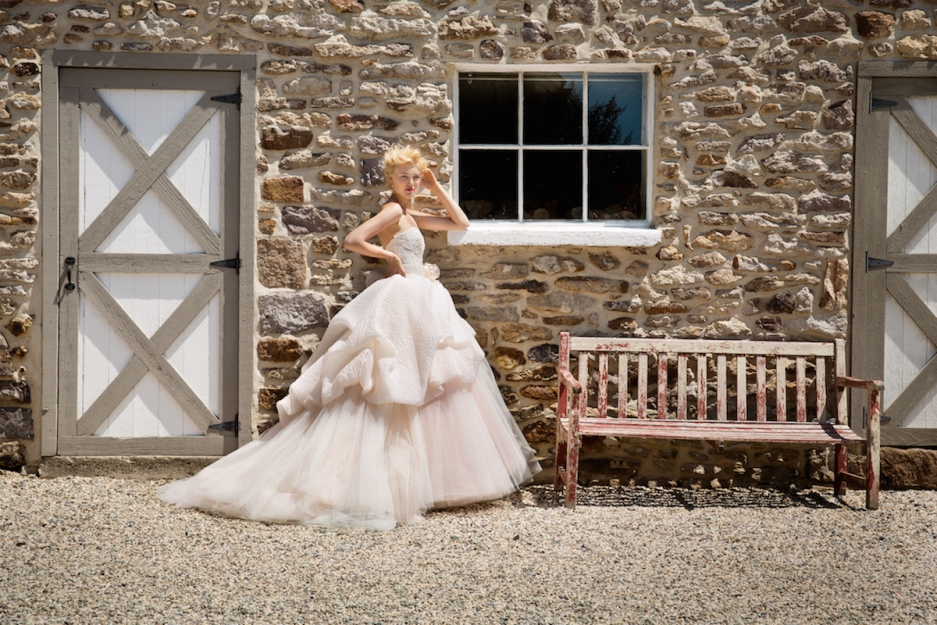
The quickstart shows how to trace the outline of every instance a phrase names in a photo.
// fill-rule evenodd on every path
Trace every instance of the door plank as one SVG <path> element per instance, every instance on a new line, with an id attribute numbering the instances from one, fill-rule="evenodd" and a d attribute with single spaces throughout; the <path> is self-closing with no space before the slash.
<path id="1" fill-rule="evenodd" d="M 86 88 L 80 90 L 82 107 L 88 115 L 120 151 L 131 165 L 138 171 L 148 166 L 151 157 L 142 147 L 133 135 L 113 112 L 94 89 Z M 187 232 L 191 235 L 206 253 L 220 253 L 220 239 L 178 189 L 163 172 L 151 186 L 154 192 L 179 220 Z M 207 92 L 206 96 L 217 95 L 217 92 Z M 175 160 L 178 154 L 171 159 L 170 163 Z M 189 139 L 195 136 L 194 132 Z"/>
<path id="2" fill-rule="evenodd" d="M 81 266 L 83 270 L 94 273 L 101 273 L 118 271 L 122 273 L 159 273 L 190 274 L 219 273 L 224 270 L 210 267 L 211 262 L 225 260 L 219 255 L 195 254 L 130 254 L 92 253 L 84 256 L 81 260 Z"/>
<path id="3" fill-rule="evenodd" d="M 186 414 L 206 433 L 208 425 L 219 423 L 218 418 L 210 411 L 154 345 L 150 339 L 145 336 L 94 274 L 81 271 L 82 287 L 86 295 L 111 324 L 117 333 L 123 338 L 159 381 L 186 410 Z"/>
<path id="4" fill-rule="evenodd" d="M 886 273 L 937 273 L 937 254 L 897 254 L 887 256 L 885 260 L 891 260 L 895 264 L 886 268 Z"/>
<path id="5" fill-rule="evenodd" d="M 78 249 L 77 243 L 79 228 L 79 203 L 80 197 L 78 193 L 62 193 L 60 197 L 60 254 L 56 262 L 62 277 L 59 287 L 57 301 L 59 312 L 59 334 L 65 339 L 60 342 L 60 368 L 64 373 L 68 363 L 78 363 L 78 343 L 73 338 L 79 336 L 79 289 L 69 291 L 64 288 L 66 271 L 64 262 L 67 257 L 77 257 Z M 62 89 L 60 96 L 59 112 L 61 120 L 60 127 L 61 139 L 59 163 L 63 187 L 77 188 L 80 180 L 80 121 L 79 94 L 77 89 Z M 59 436 L 69 436 L 75 434 L 78 406 L 78 379 L 72 375 L 63 375 L 59 382 Z M 77 267 L 72 266 L 72 284 L 78 281 Z"/>
<path id="6" fill-rule="evenodd" d="M 911 241 L 928 223 L 937 212 L 937 185 L 930 188 L 924 196 L 886 240 L 886 254 L 891 255 L 899 255 Z M 895 271 L 894 267 L 888 270 Z"/>
<path id="7" fill-rule="evenodd" d="M 937 344 L 937 317 L 903 278 L 896 274 L 886 276 L 886 287 L 888 291 L 895 299 L 932 343 Z"/>
<path id="8" fill-rule="evenodd" d="M 891 113 L 931 162 L 937 165 L 937 137 L 912 107 L 906 98 L 895 95 L 896 106 L 890 108 Z"/>
<path id="9" fill-rule="evenodd" d="M 883 410 L 883 414 L 890 418 L 889 427 L 897 427 L 901 425 L 910 413 L 918 404 L 932 389 L 937 382 L 937 358 L 932 358 L 914 377 L 895 399 Z"/>
<path id="10" fill-rule="evenodd" d="M 89 253 L 97 249 L 107 236 L 157 181 L 186 146 L 191 139 L 208 121 L 217 109 L 217 103 L 212 103 L 207 94 L 200 101 L 149 158 L 143 168 L 138 168 L 132 179 L 120 190 L 111 202 L 86 229 L 79 239 L 79 253 Z M 204 250 L 209 253 L 220 253 L 220 248 L 216 235 L 212 232 L 215 239 L 214 248 Z M 198 221 L 205 224 L 201 217 L 197 217 Z"/>
<path id="11" fill-rule="evenodd" d="M 79 419 L 77 430 L 78 435 L 92 435 L 98 428 L 113 412 L 149 370 L 139 356 L 135 355 L 131 361 L 118 375 Z M 153 345 L 160 354 L 164 353 L 204 308 L 221 287 L 223 278 L 222 274 L 210 274 L 205 276 L 188 296 L 153 335 L 151 339 Z"/>
<path id="12" fill-rule="evenodd" d="M 59 451 L 61 455 L 114 456 L 221 456 L 228 437 L 217 435 L 208 436 L 160 437 L 135 437 L 131 438 L 98 436 L 92 437 L 62 437 Z"/>

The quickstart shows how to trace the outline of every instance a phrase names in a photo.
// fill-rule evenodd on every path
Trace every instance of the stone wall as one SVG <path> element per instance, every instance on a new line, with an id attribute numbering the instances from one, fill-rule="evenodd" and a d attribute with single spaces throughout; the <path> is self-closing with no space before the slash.
<path id="1" fill-rule="evenodd" d="M 790 0 L 552 0 L 548 2 L 421 0 L 226 0 L 222 2 L 0 0 L 0 63 L 8 73 L 3 83 L 0 201 L 5 239 L 0 244 L 0 313 L 7 324 L 0 350 L 0 438 L 34 441 L 29 385 L 38 387 L 38 344 L 26 332 L 39 303 L 35 280 L 40 69 L 36 54 L 48 48 L 161 54 L 166 52 L 250 54 L 258 58 L 257 177 L 258 288 L 256 425 L 261 431 L 275 418 L 274 407 L 334 314 L 360 291 L 373 261 L 342 250 L 343 236 L 378 209 L 386 195 L 379 157 L 393 143 L 415 144 L 429 156 L 442 181 L 451 175 L 453 63 L 494 64 L 572 62 L 646 68 L 656 80 L 652 136 L 654 173 L 649 214 L 663 233 L 663 244 L 650 248 L 542 248 L 450 247 L 443 236 L 428 233 L 428 261 L 437 263 L 457 307 L 477 331 L 509 406 L 527 436 L 548 458 L 552 444 L 557 334 L 565 329 L 577 334 L 772 339 L 827 339 L 846 336 L 853 159 L 856 60 L 937 59 L 934 5 L 907 0 L 835 1 L 811 4 Z M 710 448 L 603 443 L 589 454 L 615 457 L 638 472 L 706 482 L 721 475 L 763 482 L 755 455 L 803 475 L 808 467 L 807 451 L 780 455 L 772 450 L 720 454 Z M 35 460 L 39 447 L 28 442 L 24 454 Z"/>

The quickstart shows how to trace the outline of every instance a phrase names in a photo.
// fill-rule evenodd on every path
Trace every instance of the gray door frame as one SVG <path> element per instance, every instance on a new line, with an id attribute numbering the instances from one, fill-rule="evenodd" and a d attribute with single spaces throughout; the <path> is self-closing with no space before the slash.
<path id="1" fill-rule="evenodd" d="M 41 220 L 40 241 L 42 264 L 41 289 L 41 339 L 42 351 L 41 400 L 41 456 L 46 457 L 58 455 L 59 412 L 60 358 L 58 292 L 65 279 L 65 270 L 59 264 L 61 227 L 59 141 L 60 68 L 88 68 L 162 70 L 199 70 L 239 72 L 239 82 L 242 99 L 239 120 L 238 173 L 239 223 L 238 240 L 242 274 L 238 282 L 238 341 L 237 400 L 239 431 L 237 446 L 245 444 L 252 439 L 253 386 L 255 365 L 253 344 L 254 310 L 255 242 L 253 228 L 256 205 L 255 178 L 256 96 L 256 58 L 251 55 L 228 55 L 105 53 L 66 51 L 45 51 L 42 56 L 42 97 L 43 119 L 41 138 L 41 176 L 40 209 Z M 155 455 L 140 448 L 139 455 Z M 233 415 L 222 415 L 224 421 Z"/>
<path id="2" fill-rule="evenodd" d="M 907 111 L 906 95 L 937 95 L 937 66 L 930 62 L 898 61 L 864 61 L 858 63 L 856 113 L 855 194 L 853 229 L 850 342 L 852 375 L 864 379 L 884 379 L 885 321 L 885 294 L 888 289 L 906 309 L 914 312 L 928 326 L 922 329 L 930 336 L 937 337 L 937 321 L 901 277 L 903 272 L 931 272 L 937 268 L 936 259 L 896 253 L 905 246 L 902 241 L 911 237 L 929 221 L 934 201 L 930 198 L 931 210 L 921 205 L 906 218 L 902 226 L 886 239 L 887 225 L 889 119 L 893 115 L 903 116 Z M 900 446 L 937 446 L 937 429 L 896 427 L 897 423 L 882 422 L 881 445 Z M 915 140 L 928 146 L 929 153 L 937 155 L 937 142 L 930 131 L 925 128 L 917 132 L 909 132 Z M 918 384 L 937 384 L 937 358 L 919 373 Z M 894 265 L 871 271 L 866 270 L 866 256 L 891 261 Z M 863 429 L 862 412 L 853 410 L 852 429 Z M 852 406 L 864 406 L 866 401 L 853 392 Z M 872 97 L 883 101 L 882 106 L 872 110 Z M 884 416 L 888 417 L 888 406 L 883 405 Z"/>

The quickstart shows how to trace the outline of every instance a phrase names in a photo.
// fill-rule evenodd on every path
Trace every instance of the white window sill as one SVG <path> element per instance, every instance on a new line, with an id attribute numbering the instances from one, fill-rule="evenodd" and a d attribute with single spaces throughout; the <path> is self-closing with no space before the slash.
<path id="1" fill-rule="evenodd" d="M 589 247 L 651 247 L 659 244 L 663 238 L 660 230 L 646 225 L 567 224 L 508 223 L 500 223 L 480 224 L 476 221 L 467 231 L 448 231 L 448 244 L 455 246 L 480 245 L 542 247 L 570 246 Z"/>

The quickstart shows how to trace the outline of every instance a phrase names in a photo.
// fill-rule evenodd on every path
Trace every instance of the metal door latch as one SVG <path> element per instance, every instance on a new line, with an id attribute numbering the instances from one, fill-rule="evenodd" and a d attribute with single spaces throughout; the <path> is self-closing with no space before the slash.
<path id="1" fill-rule="evenodd" d="M 224 268 L 232 268 L 236 269 L 236 274 L 239 275 L 239 270 L 241 267 L 241 263 L 239 255 L 239 251 L 234 258 L 230 259 L 215 261 L 210 263 L 210 266 Z"/>

